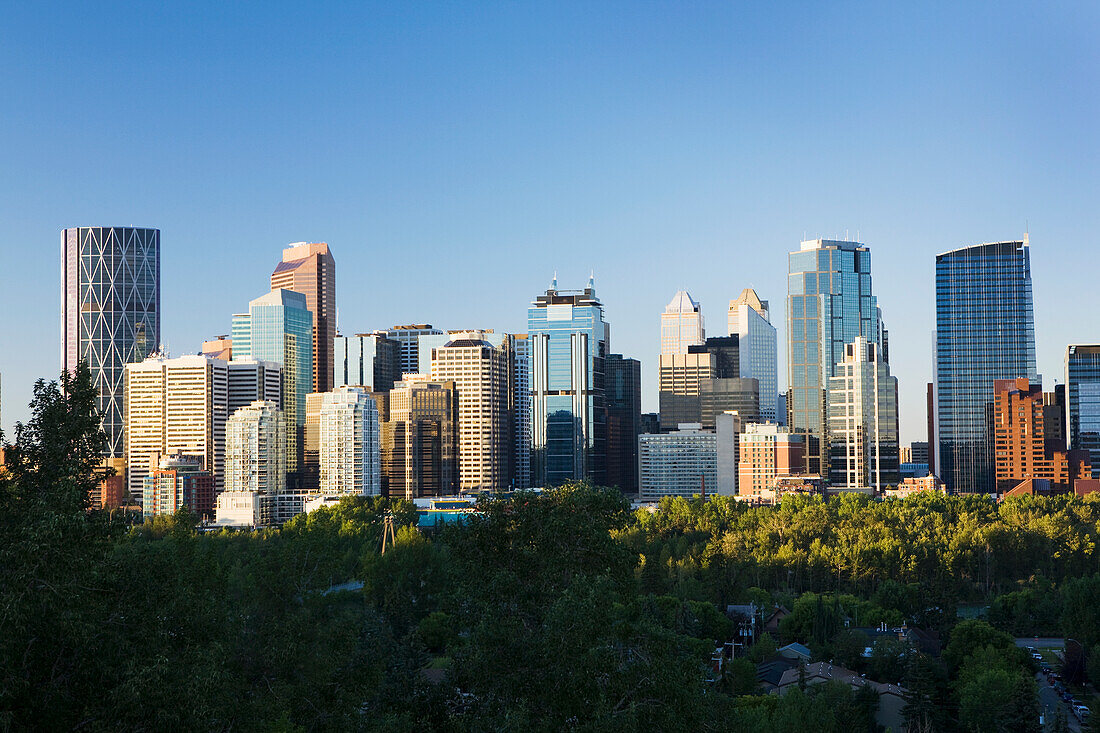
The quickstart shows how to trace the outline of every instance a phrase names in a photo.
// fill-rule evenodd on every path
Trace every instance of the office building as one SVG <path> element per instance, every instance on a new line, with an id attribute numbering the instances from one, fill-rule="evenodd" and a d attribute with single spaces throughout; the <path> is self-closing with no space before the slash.
<path id="1" fill-rule="evenodd" d="M 714 495 L 717 491 L 717 433 L 709 431 L 704 431 L 698 423 L 686 423 L 678 426 L 676 431 L 659 434 L 644 434 L 639 437 L 639 500 L 644 501 L 657 501 L 666 496 L 691 497 L 698 494 Z"/>
<path id="2" fill-rule="evenodd" d="M 697 354 L 708 353 L 712 355 L 713 377 L 721 379 L 736 378 L 741 377 L 739 336 L 723 336 L 706 338 L 704 343 L 688 346 L 687 354 Z"/>
<path id="3" fill-rule="evenodd" d="M 567 481 L 588 479 L 598 486 L 606 483 L 607 408 L 606 404 L 604 362 L 609 351 L 609 325 L 603 320 L 603 306 L 597 298 L 592 278 L 583 291 L 558 291 L 556 277 L 550 289 L 535 299 L 528 311 L 528 337 L 531 342 L 531 366 L 532 483 L 539 487 L 559 485 Z"/>
<path id="4" fill-rule="evenodd" d="M 531 488 L 531 341 L 526 334 L 514 334 L 512 339 L 511 407 L 513 438 L 513 461 L 511 473 L 514 489 L 522 489 Z"/>
<path id="5" fill-rule="evenodd" d="M 609 354 L 605 361 L 606 381 L 606 394 L 608 414 L 607 423 L 607 453 L 606 482 L 608 486 L 614 486 L 626 493 L 636 493 L 638 489 L 637 468 L 637 455 L 638 437 L 641 433 L 641 365 L 638 360 L 626 358 L 619 354 Z"/>
<path id="6" fill-rule="evenodd" d="M 457 401 L 454 381 L 439 382 L 399 382 L 388 394 L 389 407 L 387 420 L 381 424 L 381 453 L 383 484 L 386 495 L 409 500 L 430 496 L 447 496 L 457 493 L 458 458 L 457 451 Z"/>
<path id="7" fill-rule="evenodd" d="M 994 454 L 997 492 L 1004 493 L 1011 491 L 1026 481 L 1049 482 L 1049 489 L 1044 487 L 1036 493 L 1059 492 L 1072 492 L 1074 479 L 1092 478 L 1088 451 L 1069 451 L 1053 448 L 1046 438 L 1043 414 L 1043 394 L 1041 384 L 1033 384 L 1025 377 L 1012 380 L 996 380 L 994 386 Z"/>
<path id="8" fill-rule="evenodd" d="M 703 428 L 711 430 L 716 429 L 716 418 L 723 413 L 729 411 L 736 411 L 744 422 L 760 422 L 762 418 L 760 406 L 759 382 L 755 379 L 741 378 L 714 378 L 704 380 L 699 384 L 700 415 Z"/>
<path id="9" fill-rule="evenodd" d="M 223 463 L 228 394 L 228 367 L 225 361 L 194 355 L 170 359 L 157 354 L 140 363 L 127 364 L 125 368 L 125 388 L 124 415 L 126 427 L 126 445 L 127 485 L 131 496 L 138 501 L 143 495 L 144 479 L 157 464 L 150 465 L 151 457 L 173 453 L 181 453 L 203 457 L 203 469 L 213 472 L 216 491 L 223 488 Z"/>
<path id="10" fill-rule="evenodd" d="M 1100 345 L 1072 344 L 1067 347 L 1065 358 L 1065 426 L 1069 449 L 1089 451 L 1093 478 L 1100 478 Z"/>
<path id="11" fill-rule="evenodd" d="M 214 339 L 203 342 L 200 355 L 208 357 L 227 361 L 232 358 L 232 339 L 227 335 L 221 335 Z"/>
<path id="12" fill-rule="evenodd" d="M 897 379 L 890 375 L 889 365 L 880 358 L 877 345 L 859 336 L 846 349 L 844 360 L 837 366 L 835 376 L 830 379 L 828 414 L 830 443 L 830 486 L 834 488 L 860 489 L 868 487 L 880 492 L 900 482 L 897 401 Z"/>
<path id="13" fill-rule="evenodd" d="M 661 314 L 661 355 L 686 354 L 689 346 L 703 344 L 705 337 L 704 321 L 699 304 L 684 290 L 679 290 Z"/>
<path id="14" fill-rule="evenodd" d="M 114 470 L 117 476 L 125 475 L 125 423 L 124 416 L 125 364 L 141 361 L 158 350 L 160 342 L 160 231 L 156 229 L 123 227 L 77 227 L 61 231 L 62 273 L 62 369 L 71 373 L 81 359 L 87 363 L 98 396 L 96 406 L 107 443 L 103 453 L 105 466 Z M 140 485 L 135 497 L 140 499 Z"/>
<path id="15" fill-rule="evenodd" d="M 935 337 L 936 475 L 954 492 L 992 493 L 996 487 L 989 414 L 993 403 L 993 381 L 1026 377 L 1034 384 L 1037 380 L 1029 247 L 1026 235 L 1023 240 L 974 245 L 947 252 L 936 256 L 936 330 Z"/>
<path id="16" fill-rule="evenodd" d="M 691 353 L 681 354 L 659 355 L 659 406 L 660 424 L 667 430 L 671 430 L 681 423 L 702 423 L 702 409 L 700 397 L 701 383 L 715 377 L 715 355 L 708 351 L 702 350 Z"/>
<path id="17" fill-rule="evenodd" d="M 738 495 L 762 498 L 775 498 L 777 478 L 783 476 L 799 476 L 805 474 L 805 435 L 774 424 L 750 424 L 745 425 L 739 439 L 738 470 Z"/>
<path id="18" fill-rule="evenodd" d="M 267 526 L 272 524 L 272 496 L 265 493 L 245 491 L 224 491 L 217 495 L 215 511 L 217 526 L 231 528 L 250 528 Z"/>
<path id="19" fill-rule="evenodd" d="M 284 249 L 282 259 L 271 275 L 270 284 L 271 290 L 290 290 L 305 296 L 306 307 L 311 314 L 311 381 L 305 388 L 304 393 L 330 391 L 333 385 L 334 366 L 333 343 L 336 332 L 336 268 L 334 259 L 326 243 L 302 243 L 290 244 Z"/>
<path id="20" fill-rule="evenodd" d="M 510 353 L 507 346 L 493 347 L 482 330 L 454 333 L 446 344 L 432 350 L 431 381 L 454 383 L 457 394 L 458 429 L 459 489 L 463 491 L 501 491 L 511 487 L 510 464 L 513 441 L 510 422 Z"/>
<path id="21" fill-rule="evenodd" d="M 642 413 L 640 423 L 639 434 L 655 434 L 661 432 L 659 413 Z"/>
<path id="22" fill-rule="evenodd" d="M 171 514 L 184 506 L 205 521 L 214 520 L 214 477 L 212 472 L 203 469 L 204 460 L 202 456 L 191 456 L 177 453 L 160 457 L 157 466 L 144 478 L 142 509 L 145 518 L 160 514 Z"/>
<path id="23" fill-rule="evenodd" d="M 420 364 L 419 349 L 419 338 L 423 335 L 440 335 L 444 333 L 440 330 L 435 328 L 430 324 L 409 324 L 395 326 L 383 333 L 388 338 L 398 342 L 401 346 L 401 365 L 402 373 L 419 373 Z"/>
<path id="24" fill-rule="evenodd" d="M 336 336 L 334 341 L 335 363 L 334 386 L 361 386 L 373 392 L 387 392 L 402 378 L 401 355 L 401 344 L 380 333 L 367 334 L 363 333 L 352 336 Z"/>
<path id="25" fill-rule="evenodd" d="M 287 470 L 291 477 L 292 488 L 297 487 L 303 457 L 306 396 L 313 391 L 312 348 L 313 339 L 312 314 L 307 306 L 306 296 L 295 291 L 279 289 L 251 301 L 248 314 L 233 315 L 233 361 L 252 359 L 273 362 L 283 367 L 280 408 L 286 427 L 286 450 Z"/>
<path id="26" fill-rule="evenodd" d="M 245 358 L 228 362 L 228 405 L 227 414 L 231 415 L 238 409 L 258 400 L 280 402 L 282 393 L 282 366 L 275 362 Z"/>
<path id="27" fill-rule="evenodd" d="M 728 312 L 728 334 L 738 338 L 739 352 L 739 373 L 733 376 L 757 379 L 759 383 L 760 409 L 760 420 L 778 423 L 778 400 L 777 343 L 776 328 L 770 323 L 770 313 L 768 301 L 761 300 L 753 288 L 745 288 L 737 299 L 730 301 Z"/>
<path id="28" fill-rule="evenodd" d="M 828 473 L 827 394 L 830 378 L 836 375 L 836 365 L 844 361 L 845 347 L 860 335 L 878 347 L 881 334 L 877 301 L 872 293 L 871 272 L 871 253 L 867 247 L 857 242 L 818 239 L 802 242 L 800 250 L 789 254 L 788 303 L 788 425 L 806 432 L 806 451 L 807 471 L 812 474 Z"/>
<path id="29" fill-rule="evenodd" d="M 736 496 L 738 492 L 738 476 L 740 435 L 746 422 L 737 411 L 732 410 L 720 413 L 716 417 L 716 468 L 717 494 L 723 496 Z"/>
<path id="30" fill-rule="evenodd" d="M 252 492 L 270 495 L 286 493 L 286 424 L 276 401 L 256 401 L 233 412 L 226 423 L 225 452 L 225 492 L 247 493 Z"/>
<path id="31" fill-rule="evenodd" d="M 908 462 L 929 464 L 929 443 L 925 441 L 916 441 L 910 443 L 909 450 Z"/>
<path id="32" fill-rule="evenodd" d="M 366 390 L 356 387 L 344 386 L 323 394 L 319 418 L 320 445 L 319 458 L 321 493 L 328 495 L 346 495 L 381 496 L 381 472 L 379 414 L 376 402 Z"/>
<path id="33" fill-rule="evenodd" d="M 431 362 L 433 350 L 443 346 L 460 334 L 476 330 L 484 335 L 484 340 L 488 342 L 493 346 L 499 348 L 504 347 L 510 336 L 504 333 L 498 333 L 491 329 L 460 329 L 437 333 L 426 333 L 418 336 L 418 352 L 417 373 L 429 376 L 431 369 Z"/>

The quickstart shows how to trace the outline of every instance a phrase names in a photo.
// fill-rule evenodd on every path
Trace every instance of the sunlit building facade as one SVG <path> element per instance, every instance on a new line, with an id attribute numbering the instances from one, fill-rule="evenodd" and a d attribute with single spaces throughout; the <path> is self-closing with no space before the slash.
<path id="1" fill-rule="evenodd" d="M 328 495 L 342 494 L 347 495 L 376 496 L 381 494 L 381 472 L 379 414 L 375 400 L 365 389 L 345 386 L 323 394 L 319 418 L 320 445 L 319 460 L 321 493 Z"/>
<path id="2" fill-rule="evenodd" d="M 888 364 L 880 358 L 877 345 L 859 337 L 846 347 L 845 359 L 836 367 L 836 375 L 830 379 L 828 415 L 829 419 L 830 454 L 829 481 L 831 487 L 859 489 L 869 487 L 881 492 L 900 483 L 900 466 L 897 406 L 897 379 L 891 375 Z"/>
<path id="3" fill-rule="evenodd" d="M 1065 359 L 1065 405 L 1068 448 L 1089 451 L 1093 477 L 1100 478 L 1100 345 L 1072 344 L 1067 347 Z"/>
<path id="4" fill-rule="evenodd" d="M 306 307 L 311 314 L 311 382 L 305 392 L 326 392 L 332 388 L 334 369 L 333 342 L 336 334 L 336 268 L 334 259 L 326 243 L 312 243 L 302 242 L 289 245 L 284 249 L 282 259 L 271 274 L 270 285 L 272 290 L 286 289 L 302 294 L 306 301 Z"/>
<path id="5" fill-rule="evenodd" d="M 770 313 L 768 301 L 761 300 L 753 288 L 745 288 L 737 299 L 730 301 L 728 313 L 728 334 L 738 337 L 739 353 L 739 377 L 755 379 L 759 381 L 759 402 L 760 420 L 776 423 L 778 386 L 777 365 L 777 341 L 776 328 L 770 323 Z"/>
<path id="6" fill-rule="evenodd" d="M 661 315 L 661 355 L 686 354 L 689 346 L 702 344 L 705 339 L 704 322 L 700 306 L 687 291 L 679 290 Z"/>

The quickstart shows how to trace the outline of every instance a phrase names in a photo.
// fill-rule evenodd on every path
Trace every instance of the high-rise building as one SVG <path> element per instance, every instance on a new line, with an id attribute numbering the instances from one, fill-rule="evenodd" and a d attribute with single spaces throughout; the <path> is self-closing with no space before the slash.
<path id="1" fill-rule="evenodd" d="M 625 493 L 637 493 L 637 455 L 638 437 L 641 433 L 641 365 L 638 360 L 624 357 L 619 354 L 609 354 L 605 360 L 608 425 L 606 482 L 608 486 L 615 486 Z"/>
<path id="2" fill-rule="evenodd" d="M 250 358 L 244 358 L 228 362 L 228 405 L 227 414 L 231 415 L 238 409 L 258 400 L 280 402 L 282 393 L 282 366 L 276 362 L 259 360 Z"/>
<path id="3" fill-rule="evenodd" d="M 381 494 L 381 471 L 379 417 L 376 402 L 366 390 L 357 387 L 343 386 L 324 394 L 320 411 L 320 492 L 327 495 L 348 495 L 377 496 Z"/>
<path id="4" fill-rule="evenodd" d="M 715 432 L 702 430 L 698 423 L 686 423 L 678 426 L 676 431 L 658 434 L 644 434 L 639 437 L 639 499 L 643 501 L 657 501 L 666 496 L 680 496 L 688 498 L 705 492 L 709 495 L 717 494 L 717 469 L 718 437 Z"/>
<path id="5" fill-rule="evenodd" d="M 203 342 L 200 355 L 228 361 L 232 358 L 232 339 L 227 335 L 221 335 L 214 339 Z"/>
<path id="6" fill-rule="evenodd" d="M 828 473 L 827 392 L 830 378 L 836 375 L 836 365 L 844 361 L 845 346 L 860 336 L 877 345 L 881 336 L 877 300 L 872 293 L 871 274 L 871 253 L 867 247 L 857 242 L 818 239 L 802 242 L 800 250 L 789 254 L 788 303 L 788 426 L 806 431 L 806 453 L 807 469 L 810 474 Z"/>
<path id="7" fill-rule="evenodd" d="M 157 466 L 144 478 L 142 509 L 145 518 L 160 514 L 172 513 L 185 506 L 204 520 L 212 520 L 214 516 L 214 477 L 211 471 L 203 469 L 203 457 L 176 453 L 161 457 Z"/>
<path id="8" fill-rule="evenodd" d="M 144 479 L 158 464 L 160 456 L 176 452 L 202 457 L 204 469 L 213 472 L 216 491 L 223 487 L 223 460 L 228 397 L 228 365 L 225 361 L 194 355 L 172 359 L 155 355 L 140 363 L 127 364 L 125 368 L 125 406 L 127 483 L 131 496 L 137 499 L 143 495 Z"/>
<path id="9" fill-rule="evenodd" d="M 498 491 L 511 488 L 510 465 L 512 438 L 509 407 L 510 354 L 507 346 L 495 347 L 486 339 L 483 331 L 469 331 L 454 334 L 446 344 L 432 350 L 431 377 L 433 381 L 454 381 L 457 396 L 458 430 L 459 487 L 463 491 L 491 490 Z"/>
<path id="10" fill-rule="evenodd" d="M 673 430 L 681 423 L 702 423 L 702 410 L 700 396 L 702 383 L 715 377 L 715 355 L 705 349 L 694 353 L 659 355 L 659 405 L 660 423 L 664 430 Z"/>
<path id="11" fill-rule="evenodd" d="M 738 494 L 744 496 L 774 496 L 777 476 L 802 475 L 805 470 L 805 435 L 774 424 L 750 424 L 744 426 L 739 442 L 738 481 Z"/>
<path id="12" fill-rule="evenodd" d="M 531 488 L 531 341 L 526 334 L 514 334 L 512 340 L 511 402 L 513 441 L 513 466 L 511 471 L 514 489 Z"/>
<path id="13" fill-rule="evenodd" d="M 954 492 L 992 493 L 995 485 L 991 419 L 994 380 L 1024 378 L 1037 382 L 1029 245 L 1026 235 L 1023 240 L 974 245 L 947 252 L 936 256 L 936 331 L 935 335 L 936 475 Z"/>
<path id="14" fill-rule="evenodd" d="M 265 525 L 275 520 L 274 509 L 276 498 L 286 495 L 287 456 L 286 445 L 286 423 L 276 402 L 258 400 L 235 411 L 226 422 L 225 490 L 217 496 L 216 516 L 219 524 Z"/>
<path id="15" fill-rule="evenodd" d="M 401 344 L 386 337 L 383 333 L 363 334 L 351 336 L 336 336 L 334 343 L 335 359 L 335 386 L 362 386 L 374 392 L 388 392 L 402 377 L 401 354 Z"/>
<path id="16" fill-rule="evenodd" d="M 456 329 L 438 333 L 424 333 L 417 337 L 418 351 L 417 372 L 424 375 L 429 375 L 431 370 L 431 362 L 433 350 L 443 346 L 460 334 L 472 331 L 478 331 L 484 335 L 484 339 L 493 346 L 499 348 L 504 346 L 511 336 L 505 333 L 499 333 L 491 329 Z"/>
<path id="17" fill-rule="evenodd" d="M 388 418 L 381 426 L 382 473 L 385 490 L 390 497 L 401 497 L 411 500 L 419 497 L 454 495 L 457 491 L 458 458 L 456 437 L 457 425 L 455 382 L 420 381 L 397 383 L 388 395 L 389 405 Z"/>
<path id="18" fill-rule="evenodd" d="M 1092 477 L 1088 451 L 1070 451 L 1054 449 L 1046 439 L 1043 415 L 1043 394 L 1041 384 L 1031 384 L 1027 377 L 1010 380 L 996 380 L 993 389 L 994 454 L 997 492 L 1008 492 L 1027 480 L 1049 482 L 1049 488 L 1058 491 L 1073 491 L 1073 480 Z"/>
<path id="19" fill-rule="evenodd" d="M 1045 439 L 1048 451 L 1053 450 L 1066 450 L 1068 446 L 1066 423 L 1065 394 L 1065 385 L 1056 385 L 1053 392 L 1044 392 L 1042 398 L 1043 406 L 1042 410 L 1043 416 Z"/>
<path id="20" fill-rule="evenodd" d="M 120 473 L 125 470 L 124 404 L 125 364 L 141 361 L 158 350 L 160 342 L 160 231 L 156 229 L 123 227 L 81 227 L 65 229 L 61 234 L 62 268 L 62 369 L 72 372 L 80 360 L 87 362 L 98 397 L 96 406 L 108 441 L 103 454 L 108 465 Z"/>
<path id="21" fill-rule="evenodd" d="M 397 325 L 382 333 L 388 338 L 398 342 L 401 346 L 401 363 L 402 373 L 418 373 L 420 368 L 419 345 L 419 338 L 423 335 L 438 335 L 444 333 L 440 330 L 435 328 L 430 324 L 410 324 L 406 325 Z"/>
<path id="22" fill-rule="evenodd" d="M 697 354 L 708 353 L 712 355 L 712 377 L 722 379 L 737 378 L 741 376 L 739 336 L 708 337 L 704 343 L 688 346 L 687 354 Z"/>
<path id="23" fill-rule="evenodd" d="M 844 360 L 837 366 L 835 375 L 829 382 L 830 485 L 836 488 L 860 489 L 870 487 L 880 492 L 900 482 L 897 401 L 897 378 L 890 375 L 889 365 L 879 357 L 877 345 L 858 336 L 846 349 Z"/>
<path id="24" fill-rule="evenodd" d="M 699 304 L 684 290 L 679 290 L 661 314 L 661 355 L 686 354 L 689 346 L 703 344 L 705 337 L 704 321 Z"/>
<path id="25" fill-rule="evenodd" d="M 659 413 L 642 413 L 640 423 L 640 434 L 655 434 L 661 432 Z"/>
<path id="26" fill-rule="evenodd" d="M 739 353 L 739 378 L 756 378 L 759 382 L 760 420 L 778 422 L 777 410 L 778 382 L 777 369 L 777 345 L 776 328 L 770 323 L 770 313 L 768 301 L 761 300 L 753 288 L 745 288 L 737 299 L 730 301 L 728 313 L 728 331 L 730 335 L 738 337 Z"/>
<path id="27" fill-rule="evenodd" d="M 716 471 L 717 489 L 716 494 L 723 496 L 736 496 L 738 492 L 737 484 L 738 476 L 740 434 L 743 429 L 745 422 L 736 410 L 719 413 L 716 418 L 717 451 L 716 455 L 717 463 Z"/>
<path id="28" fill-rule="evenodd" d="M 1067 348 L 1065 358 L 1065 389 L 1066 431 L 1069 449 L 1089 451 L 1093 477 L 1100 478 L 1100 345 L 1070 344 Z"/>
<path id="29" fill-rule="evenodd" d="M 758 422 L 762 419 L 760 405 L 759 383 L 757 379 L 741 378 L 716 378 L 703 380 L 700 384 L 700 405 L 701 423 L 704 429 L 716 429 L 716 418 L 727 411 L 736 411 L 743 422 Z"/>
<path id="30" fill-rule="evenodd" d="M 929 443 L 925 441 L 913 441 L 909 447 L 909 462 L 921 464 L 929 464 Z"/>
<path id="31" fill-rule="evenodd" d="M 252 359 L 273 362 L 282 366 L 282 391 L 280 405 L 286 428 L 287 471 L 292 475 L 292 488 L 297 487 L 299 470 L 303 459 L 306 396 L 312 391 L 312 340 L 313 336 L 312 319 L 305 296 L 295 291 L 278 289 L 250 302 L 249 313 L 233 316 L 233 361 Z"/>
<path id="32" fill-rule="evenodd" d="M 311 381 L 304 392 L 326 392 L 332 389 L 334 369 L 333 344 L 336 332 L 336 266 L 327 244 L 302 242 L 289 245 L 284 249 L 282 259 L 271 275 L 270 286 L 273 291 L 283 289 L 300 293 L 305 297 L 306 307 L 312 315 L 311 330 Z"/>
<path id="33" fill-rule="evenodd" d="M 531 341 L 532 449 L 532 482 L 538 486 L 555 486 L 571 480 L 590 480 L 597 485 L 606 484 L 606 465 L 607 415 L 604 362 L 609 349 L 609 325 L 604 321 L 602 304 L 597 298 L 592 278 L 583 291 L 558 291 L 556 277 L 551 288 L 534 300 L 528 312 L 528 336 Z"/>

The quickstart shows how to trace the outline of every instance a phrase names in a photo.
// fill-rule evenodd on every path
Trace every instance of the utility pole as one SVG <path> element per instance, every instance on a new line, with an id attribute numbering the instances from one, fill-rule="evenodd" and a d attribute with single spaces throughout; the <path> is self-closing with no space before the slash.
<path id="1" fill-rule="evenodd" d="M 396 543 L 394 529 L 394 517 L 392 511 L 387 511 L 384 517 L 384 521 L 382 543 L 381 554 L 384 555 L 388 546 L 393 547 Z M 387 545 L 387 537 L 389 541 L 389 545 Z"/>

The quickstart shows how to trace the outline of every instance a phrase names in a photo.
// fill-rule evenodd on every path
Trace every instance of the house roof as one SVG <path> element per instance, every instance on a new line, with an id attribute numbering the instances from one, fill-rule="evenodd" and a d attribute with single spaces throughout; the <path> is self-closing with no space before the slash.
<path id="1" fill-rule="evenodd" d="M 854 688 L 865 685 L 873 688 L 879 695 L 890 694 L 900 697 L 904 697 L 908 694 L 906 689 L 897 685 L 888 684 L 866 679 L 849 669 L 823 662 L 806 665 L 801 675 L 799 668 L 793 668 L 784 672 L 778 685 L 781 690 L 792 685 L 799 683 L 800 676 L 808 683 L 833 680 L 845 683 Z"/>

